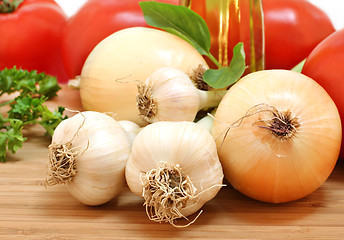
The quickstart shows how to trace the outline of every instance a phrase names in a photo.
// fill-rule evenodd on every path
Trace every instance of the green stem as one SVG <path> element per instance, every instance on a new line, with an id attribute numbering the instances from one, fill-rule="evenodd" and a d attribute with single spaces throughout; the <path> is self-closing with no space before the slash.
<path id="1" fill-rule="evenodd" d="M 15 11 L 23 1 L 24 0 L 0 0 L 0 13 L 11 13 Z"/>
<path id="2" fill-rule="evenodd" d="M 219 68 L 222 68 L 223 67 L 214 56 L 210 53 L 209 52 L 206 56 Z"/>
<path id="3" fill-rule="evenodd" d="M 13 99 L 11 100 L 10 100 L 4 103 L 0 104 L 0 107 L 2 107 L 10 104 L 16 100 Z"/>
<path id="4" fill-rule="evenodd" d="M 207 91 L 199 90 L 200 100 L 201 100 L 199 110 L 205 109 L 208 108 L 217 107 L 220 102 L 225 94 L 226 94 L 227 90 L 213 90 Z"/>

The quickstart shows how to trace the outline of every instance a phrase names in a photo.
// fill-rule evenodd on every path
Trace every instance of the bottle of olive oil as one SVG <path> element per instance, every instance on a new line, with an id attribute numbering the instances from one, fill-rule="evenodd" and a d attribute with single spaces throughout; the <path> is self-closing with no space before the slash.
<path id="1" fill-rule="evenodd" d="M 248 67 L 246 73 L 264 69 L 264 23 L 262 5 L 262 0 L 180 0 L 180 5 L 182 5 L 190 8 L 203 17 L 209 28 L 211 36 L 211 52 L 218 60 L 222 66 L 228 66 L 232 57 L 232 51 L 234 46 L 239 42 L 243 42 L 246 56 L 246 63 Z"/>

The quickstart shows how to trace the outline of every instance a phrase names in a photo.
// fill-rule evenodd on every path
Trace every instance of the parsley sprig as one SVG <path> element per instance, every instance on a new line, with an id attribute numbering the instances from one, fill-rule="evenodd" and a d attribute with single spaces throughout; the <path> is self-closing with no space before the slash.
<path id="1" fill-rule="evenodd" d="M 15 68 L 0 70 L 0 97 L 5 94 L 18 93 L 18 96 L 7 102 L 0 104 L 0 109 L 8 105 L 10 108 L 5 117 L 2 110 L 0 114 L 0 162 L 6 162 L 6 152 L 8 151 L 14 154 L 23 144 L 27 138 L 23 136 L 22 130 L 26 125 L 39 124 L 46 130 L 45 134 L 51 136 L 59 123 L 68 117 L 64 116 L 63 117 L 64 107 L 59 107 L 52 112 L 44 105 L 45 101 L 55 96 L 57 92 L 61 89 L 55 77 L 35 71 L 29 71 Z"/>

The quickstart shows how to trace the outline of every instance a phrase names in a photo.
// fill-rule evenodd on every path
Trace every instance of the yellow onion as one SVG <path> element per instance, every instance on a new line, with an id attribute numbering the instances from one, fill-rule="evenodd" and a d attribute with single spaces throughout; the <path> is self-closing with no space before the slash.
<path id="1" fill-rule="evenodd" d="M 338 158 L 341 141 L 341 124 L 339 115 L 335 104 L 323 88 L 310 78 L 302 74 L 286 70 L 267 70 L 249 74 L 243 78 L 228 91 L 219 105 L 215 117 L 212 133 L 216 139 L 220 160 L 224 168 L 225 176 L 234 188 L 246 195 L 257 200 L 276 203 L 292 201 L 303 197 L 318 189 L 330 175 Z"/>
<path id="2" fill-rule="evenodd" d="M 139 111 L 136 106 L 136 96 L 138 92 L 137 88 L 138 82 L 144 82 L 157 68 L 167 66 L 176 67 L 189 75 L 201 65 L 207 68 L 207 64 L 203 58 L 194 47 L 182 39 L 164 31 L 150 28 L 138 27 L 134 27 L 118 31 L 106 38 L 97 45 L 90 54 L 84 64 L 80 78 L 80 93 L 83 107 L 87 110 L 103 112 L 111 112 L 115 113 L 118 120 L 130 120 L 143 126 L 143 122 L 139 116 Z"/>

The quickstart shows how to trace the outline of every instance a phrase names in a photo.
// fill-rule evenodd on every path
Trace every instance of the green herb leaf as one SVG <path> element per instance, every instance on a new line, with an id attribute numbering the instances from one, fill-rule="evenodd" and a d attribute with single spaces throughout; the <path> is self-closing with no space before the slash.
<path id="1" fill-rule="evenodd" d="M 37 73 L 37 71 L 30 71 L 14 68 L 10 69 L 5 69 L 0 71 L 0 96 L 6 93 L 8 94 L 16 92 L 20 94 L 13 99 L 0 105 L 1 107 L 7 105 L 10 107 L 6 117 L 0 114 L 0 161 L 6 161 L 6 151 L 14 153 L 21 147 L 26 138 L 23 137 L 22 130 L 27 124 L 40 124 L 46 131 L 46 135 L 52 135 L 57 125 L 67 117 L 63 117 L 64 108 L 60 107 L 52 113 L 44 104 L 46 100 L 56 95 L 57 92 L 60 88 L 55 77 L 50 76 L 43 73 Z"/>
<path id="2" fill-rule="evenodd" d="M 148 25 L 158 28 L 162 29 L 183 39 L 192 45 L 200 54 L 208 57 L 216 66 L 220 68 L 221 66 L 214 56 L 210 52 L 210 48 L 211 44 L 210 39 L 210 33 L 207 25 L 203 18 L 196 13 L 190 9 L 183 6 L 179 6 L 170 4 L 153 1 L 146 1 L 139 3 L 143 12 L 145 20 Z"/>
<path id="3" fill-rule="evenodd" d="M 53 111 L 54 112 L 49 111 L 47 107 L 43 105 L 41 105 L 38 108 L 39 113 L 40 111 L 40 117 L 41 119 L 38 123 L 45 128 L 46 132 L 46 135 L 52 136 L 56 127 L 60 124 L 60 122 L 68 118 L 66 117 L 68 116 L 63 116 L 63 113 L 65 109 L 64 107 L 57 107 L 59 108 Z"/>
<path id="4" fill-rule="evenodd" d="M 240 42 L 233 48 L 233 56 L 229 66 L 228 67 L 224 67 L 216 70 L 212 69 L 208 69 L 203 75 L 203 79 L 207 84 L 213 88 L 218 89 L 226 88 L 227 87 L 237 82 L 244 72 L 246 67 L 245 62 L 245 54 L 243 44 L 244 43 Z"/>
<path id="5" fill-rule="evenodd" d="M 31 72 L 21 69 L 17 69 L 15 66 L 14 68 L 1 70 L 0 73 L 0 96 L 6 93 L 9 94 L 15 92 L 20 92 L 22 96 L 30 94 L 33 95 L 37 94 L 40 96 L 45 96 L 49 98 L 56 96 L 57 91 L 60 90 L 58 83 L 56 78 L 45 74 L 46 73 L 37 73 L 37 71 L 31 71 Z"/>
<path id="6" fill-rule="evenodd" d="M 301 73 L 306 60 L 305 58 L 304 60 L 299 63 L 294 67 L 290 70 Z"/>
<path id="7" fill-rule="evenodd" d="M 12 120 L 10 122 L 12 128 L 8 130 L 7 135 L 7 140 L 8 150 L 14 153 L 20 148 L 21 148 L 23 143 L 26 139 L 25 137 L 24 139 L 22 132 L 23 126 L 23 122 L 19 120 L 18 121 Z"/>
<path id="8" fill-rule="evenodd" d="M 21 149 L 23 142 L 27 139 L 22 135 L 23 122 L 19 120 L 13 120 L 13 119 L 9 121 L 10 125 L 7 127 L 7 131 L 0 132 L 0 162 L 5 162 L 6 160 L 6 152 L 9 151 L 13 153 L 15 153 L 20 147 Z"/>
<path id="9" fill-rule="evenodd" d="M 202 55 L 208 55 L 210 48 L 210 35 L 209 30 L 204 20 L 197 14 L 191 10 L 183 6 L 180 6 L 157 2 L 155 1 L 149 1 L 145 2 L 141 2 L 139 3 L 143 12 L 146 22 L 151 26 L 159 28 L 176 35 L 185 40 L 195 47 Z"/>

